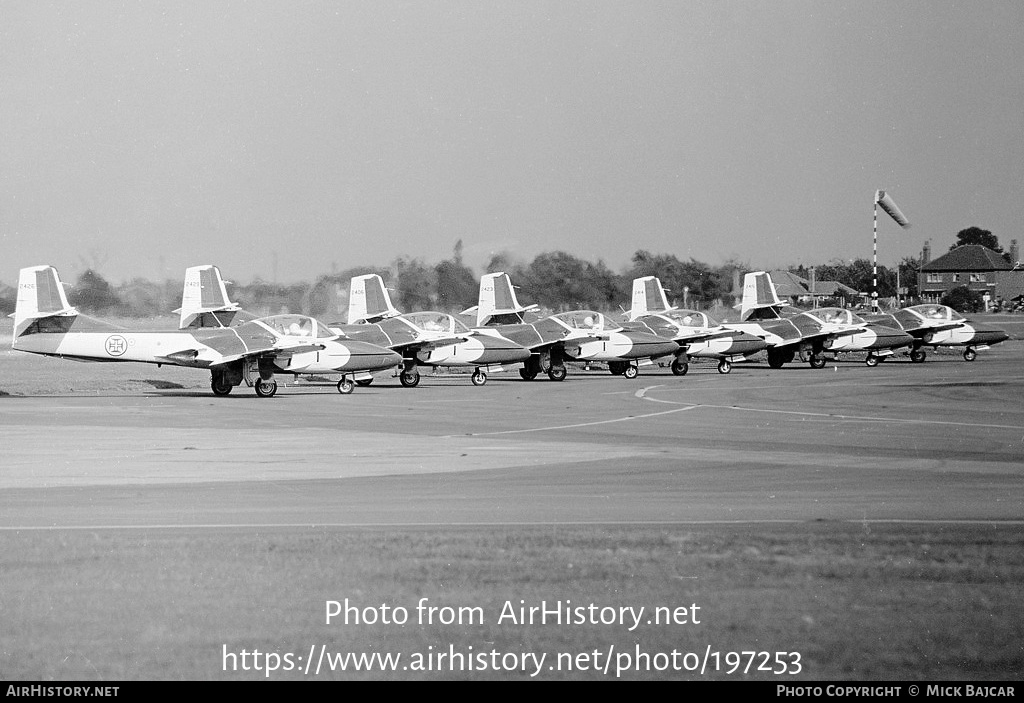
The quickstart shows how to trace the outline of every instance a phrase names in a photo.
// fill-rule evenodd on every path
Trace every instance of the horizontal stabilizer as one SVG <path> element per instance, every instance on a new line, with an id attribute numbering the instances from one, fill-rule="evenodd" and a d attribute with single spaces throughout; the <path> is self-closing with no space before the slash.
<path id="1" fill-rule="evenodd" d="M 402 314 L 393 305 L 382 278 L 375 273 L 354 277 L 350 281 L 350 291 L 347 324 L 374 323 Z"/>
<path id="2" fill-rule="evenodd" d="M 497 318 L 507 317 L 511 316 L 512 320 L 503 320 L 503 322 L 513 321 L 522 322 L 525 313 L 537 309 L 537 305 L 523 306 L 519 304 L 512 284 L 508 275 L 502 271 L 483 275 L 480 282 L 477 310 L 477 326 L 481 327 L 493 322 Z"/>
<path id="3" fill-rule="evenodd" d="M 180 314 L 179 329 L 200 326 L 201 322 L 217 318 L 209 316 L 204 317 L 204 313 L 224 312 L 228 311 L 235 312 L 242 309 L 228 298 L 225 284 L 217 267 L 212 265 L 200 265 L 186 269 L 181 308 L 175 311 Z"/>
<path id="4" fill-rule="evenodd" d="M 78 311 L 69 304 L 61 281 L 55 268 L 44 265 L 20 269 L 18 291 L 14 319 L 14 339 L 18 338 L 37 320 L 53 317 L 70 317 L 78 315 Z"/>
<path id="5" fill-rule="evenodd" d="M 742 322 L 750 319 L 762 319 L 780 316 L 778 311 L 785 303 L 778 297 L 770 275 L 764 271 L 746 273 L 744 280 L 743 296 L 740 307 L 740 318 Z"/>
<path id="6" fill-rule="evenodd" d="M 634 279 L 633 283 L 631 309 L 627 312 L 628 318 L 631 322 L 644 315 L 669 312 L 675 309 L 669 305 L 664 289 L 659 279 L 653 275 Z"/>

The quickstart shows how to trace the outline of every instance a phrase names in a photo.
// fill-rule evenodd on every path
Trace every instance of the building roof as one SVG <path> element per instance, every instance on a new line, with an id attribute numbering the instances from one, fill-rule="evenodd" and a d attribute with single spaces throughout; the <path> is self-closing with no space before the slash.
<path id="1" fill-rule="evenodd" d="M 851 296 L 855 296 L 859 293 L 852 288 L 836 281 L 816 281 L 814 293 L 816 297 L 834 297 L 838 295 Z"/>
<path id="2" fill-rule="evenodd" d="M 920 270 L 925 272 L 950 271 L 985 271 L 1010 270 L 1014 267 L 1006 261 L 1001 254 L 981 245 L 962 245 L 922 266 Z"/>
<path id="3" fill-rule="evenodd" d="M 789 271 L 777 270 L 770 273 L 773 282 L 780 297 L 802 297 L 811 295 L 810 286 L 810 281 Z M 838 295 L 855 296 L 859 293 L 852 288 L 836 281 L 816 280 L 814 284 L 814 297 L 834 297 Z"/>
<path id="4" fill-rule="evenodd" d="M 810 294 L 807 281 L 801 277 L 787 271 L 778 270 L 770 272 L 771 280 L 775 287 L 777 295 L 781 298 L 806 296 Z"/>

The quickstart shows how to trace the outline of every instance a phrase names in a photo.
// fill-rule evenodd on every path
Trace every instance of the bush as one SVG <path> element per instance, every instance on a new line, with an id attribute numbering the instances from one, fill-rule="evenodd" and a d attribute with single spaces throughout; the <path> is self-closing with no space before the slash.
<path id="1" fill-rule="evenodd" d="M 967 286 L 960 286 L 947 292 L 945 296 L 940 300 L 941 304 L 946 305 L 961 313 L 970 313 L 979 312 L 984 309 L 984 302 L 981 294 L 975 291 L 970 290 Z"/>

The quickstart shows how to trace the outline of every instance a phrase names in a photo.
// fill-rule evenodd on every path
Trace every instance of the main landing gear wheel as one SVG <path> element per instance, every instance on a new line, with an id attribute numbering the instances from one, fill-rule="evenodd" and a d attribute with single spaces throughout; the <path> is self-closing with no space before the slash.
<path id="1" fill-rule="evenodd" d="M 638 375 L 638 370 L 637 366 L 631 364 L 626 367 L 623 373 L 624 377 L 628 379 L 635 379 Z"/>
<path id="2" fill-rule="evenodd" d="M 629 365 L 628 362 L 616 361 L 608 361 L 608 368 L 609 372 L 613 375 L 624 375 L 625 372 Z"/>
<path id="3" fill-rule="evenodd" d="M 809 364 L 812 368 L 817 369 L 821 369 L 825 367 L 826 361 L 825 357 L 816 355 L 811 355 L 809 360 Z"/>
<path id="4" fill-rule="evenodd" d="M 975 360 L 977 356 L 977 352 L 971 347 L 967 347 L 963 353 L 964 360 L 970 362 Z"/>
<path id="5" fill-rule="evenodd" d="M 402 386 L 410 388 L 417 386 L 420 380 L 420 376 L 419 372 L 415 367 L 407 370 L 403 370 L 400 374 L 400 381 Z"/>
<path id="6" fill-rule="evenodd" d="M 258 397 L 272 397 L 277 393 L 278 385 L 275 379 L 263 380 L 265 379 L 260 379 L 255 384 L 255 391 Z"/>
<path id="7" fill-rule="evenodd" d="M 865 364 L 869 367 L 874 367 L 879 364 L 880 358 L 870 353 L 865 360 Z"/>
<path id="8" fill-rule="evenodd" d="M 926 352 L 921 349 L 917 349 L 910 352 L 910 357 L 913 363 L 921 363 L 925 361 L 926 357 Z"/>
<path id="9" fill-rule="evenodd" d="M 363 385 L 363 382 L 355 382 L 347 377 L 343 377 L 338 383 L 337 386 L 338 392 L 342 394 L 351 394 L 354 390 L 356 383 Z"/>
<path id="10" fill-rule="evenodd" d="M 483 386 L 487 381 L 487 374 L 479 369 L 472 374 L 471 379 L 473 385 L 478 386 Z"/>
<path id="11" fill-rule="evenodd" d="M 672 361 L 671 370 L 674 375 L 681 376 L 685 375 L 688 371 L 688 362 L 680 360 L 678 358 Z"/>
<path id="12" fill-rule="evenodd" d="M 562 381 L 566 378 L 567 372 L 565 366 L 553 366 L 547 371 L 549 378 L 553 381 Z"/>
<path id="13" fill-rule="evenodd" d="M 793 360 L 794 356 L 794 350 L 787 350 L 769 349 L 767 353 L 768 366 L 773 369 L 780 369 L 784 364 Z"/>
<path id="14" fill-rule="evenodd" d="M 720 359 L 718 366 L 718 372 L 721 374 L 727 374 L 731 371 L 732 363 L 727 359 Z"/>
<path id="15" fill-rule="evenodd" d="M 222 379 L 215 378 L 211 379 L 211 389 L 215 396 L 226 396 L 232 391 L 233 387 L 230 383 Z"/>
<path id="16" fill-rule="evenodd" d="M 519 374 L 523 380 L 531 381 L 535 379 L 537 375 L 537 371 L 531 369 L 521 368 L 519 370 Z"/>
<path id="17" fill-rule="evenodd" d="M 355 384 L 360 387 L 366 387 L 371 385 L 373 381 L 373 377 L 368 379 L 364 379 L 356 380 Z"/>

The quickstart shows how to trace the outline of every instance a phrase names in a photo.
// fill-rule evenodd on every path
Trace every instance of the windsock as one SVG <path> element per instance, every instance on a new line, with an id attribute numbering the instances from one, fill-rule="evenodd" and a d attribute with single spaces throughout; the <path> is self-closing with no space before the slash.
<path id="1" fill-rule="evenodd" d="M 875 202 L 903 228 L 908 228 L 911 226 L 909 222 L 890 196 L 884 190 L 876 191 Z"/>

